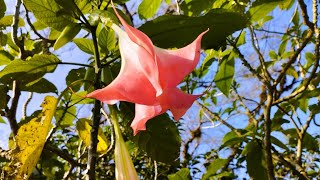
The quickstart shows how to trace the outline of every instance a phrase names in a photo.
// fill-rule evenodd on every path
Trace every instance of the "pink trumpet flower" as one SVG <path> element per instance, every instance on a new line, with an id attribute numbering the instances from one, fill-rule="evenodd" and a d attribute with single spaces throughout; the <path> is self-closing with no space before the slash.
<path id="1" fill-rule="evenodd" d="M 146 130 L 145 125 L 148 120 L 169 110 L 171 111 L 175 119 L 178 120 L 183 116 L 193 103 L 200 95 L 195 95 L 187 94 L 177 88 L 177 85 L 183 81 L 184 77 L 191 73 L 198 63 L 200 55 L 201 41 L 202 37 L 208 30 L 202 33 L 190 44 L 180 49 L 174 50 L 168 50 L 159 48 L 154 45 L 147 35 L 127 24 L 117 12 L 114 8 L 116 14 L 124 28 L 125 32 L 118 26 L 114 24 L 112 26 L 113 30 L 119 35 L 119 47 L 122 59 L 120 72 L 116 79 L 106 87 L 95 91 L 87 95 L 86 97 L 95 98 L 108 104 L 114 104 L 120 101 L 126 101 L 136 103 L 135 110 L 135 117 L 131 125 L 135 135 L 141 130 Z"/>

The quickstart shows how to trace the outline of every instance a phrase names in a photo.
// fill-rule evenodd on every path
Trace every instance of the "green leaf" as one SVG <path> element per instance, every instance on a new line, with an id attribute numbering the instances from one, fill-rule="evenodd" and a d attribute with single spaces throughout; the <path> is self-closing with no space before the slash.
<path id="1" fill-rule="evenodd" d="M 63 46 L 67 43 L 71 41 L 79 32 L 81 29 L 81 28 L 80 24 L 72 23 L 64 28 L 64 29 L 61 33 L 54 45 L 53 47 L 55 51 L 56 50 Z"/>
<path id="2" fill-rule="evenodd" d="M 271 142 L 281 148 L 289 152 L 289 148 L 282 142 L 278 139 L 273 136 L 271 136 Z"/>
<path id="3" fill-rule="evenodd" d="M 308 104 L 309 106 L 308 102 L 309 104 L 309 99 L 305 97 L 303 97 L 298 100 L 299 106 L 299 107 L 302 111 L 306 113 L 308 109 Z"/>
<path id="4" fill-rule="evenodd" d="M 93 85 L 95 77 L 95 73 L 94 68 L 88 67 L 85 74 L 84 80 L 92 82 L 92 83 L 85 82 L 84 85 L 84 90 L 89 92 L 90 88 L 92 89 L 93 87 Z"/>
<path id="5" fill-rule="evenodd" d="M 76 115 L 76 107 L 74 106 L 72 106 L 67 108 L 65 107 L 58 107 L 55 114 L 55 118 L 59 125 L 63 128 L 68 127 L 74 124 L 73 121 L 75 119 Z"/>
<path id="6" fill-rule="evenodd" d="M 14 139 L 15 139 L 16 148 L 13 152 L 12 156 L 14 157 L 14 164 L 18 163 L 21 165 L 12 169 L 17 172 L 15 179 L 28 179 L 37 163 L 40 157 L 43 148 L 47 139 L 49 133 L 53 126 L 51 122 L 56 108 L 57 103 L 57 99 L 51 96 L 46 96 L 42 104 L 42 112 L 38 116 L 34 118 L 29 122 L 25 124 L 20 127 L 17 134 Z"/>
<path id="7" fill-rule="evenodd" d="M 8 15 L 3 17 L 0 19 L 0 27 L 8 27 L 12 25 L 13 24 L 13 20 L 14 16 L 12 15 Z M 18 26 L 20 27 L 25 25 L 24 21 L 20 16 L 19 19 Z"/>
<path id="8" fill-rule="evenodd" d="M 166 113 L 156 117 L 150 120 L 146 124 L 147 130 L 139 132 L 134 138 L 138 144 L 139 148 L 147 152 L 148 156 L 157 161 L 167 163 L 176 163 L 179 156 L 181 139 L 177 128 L 175 124 L 169 117 Z"/>
<path id="9" fill-rule="evenodd" d="M 203 16 L 199 17 L 191 17 L 180 15 L 167 15 L 161 16 L 157 18 L 142 25 L 139 29 L 148 35 L 156 46 L 164 48 L 182 47 L 193 41 L 199 34 L 208 29 L 210 29 L 203 38 L 202 43 L 202 47 L 205 49 L 217 48 L 223 46 L 225 42 L 226 37 L 230 35 L 236 31 L 246 27 L 249 22 L 247 16 L 241 13 L 235 12 L 230 10 L 222 9 L 213 9 Z"/>
<path id="10" fill-rule="evenodd" d="M 287 44 L 289 39 L 288 38 L 284 38 L 281 43 L 279 47 L 278 52 L 279 56 L 282 56 L 286 50 Z"/>
<path id="11" fill-rule="evenodd" d="M 78 46 L 78 48 L 85 52 L 89 54 L 92 54 L 93 56 L 94 52 L 94 45 L 92 41 L 93 40 L 82 38 L 77 38 L 72 41 Z"/>
<path id="12" fill-rule="evenodd" d="M 216 174 L 217 174 L 218 171 L 228 163 L 228 159 L 223 159 L 217 158 L 219 159 L 214 159 L 207 168 L 207 169 L 206 173 L 202 176 L 202 180 L 210 179 L 210 177 Z"/>
<path id="13" fill-rule="evenodd" d="M 24 4 L 28 10 L 32 11 L 37 20 L 42 22 L 42 23 L 59 31 L 63 31 L 64 28 L 70 24 L 75 22 L 75 20 L 70 16 L 68 16 L 63 13 L 61 13 L 62 8 L 53 0 L 23 0 Z"/>
<path id="14" fill-rule="evenodd" d="M 183 168 L 181 169 L 177 172 L 173 174 L 168 175 L 168 179 L 171 180 L 186 180 L 191 179 L 190 174 L 190 170 L 187 168 Z"/>
<path id="15" fill-rule="evenodd" d="M 305 132 L 305 134 L 303 138 L 303 149 L 307 149 L 306 150 L 315 152 L 319 151 L 319 147 L 317 139 L 312 136 L 312 135 L 307 132 Z M 286 136 L 289 140 L 289 144 L 293 147 L 295 147 L 297 143 L 298 135 L 296 129 L 292 128 L 291 129 L 287 129 L 281 132 L 286 135 Z"/>
<path id="16" fill-rule="evenodd" d="M 33 84 L 27 84 L 23 85 L 20 87 L 22 91 L 32 92 L 41 93 L 58 93 L 58 91 L 55 85 L 46 79 L 45 78 L 41 78 L 40 80 Z"/>
<path id="17" fill-rule="evenodd" d="M 71 103 L 84 104 L 94 103 L 94 99 L 88 98 L 82 98 L 85 97 L 88 93 L 85 91 L 79 91 L 81 92 L 73 93 L 72 92 L 71 99 Z"/>
<path id="18" fill-rule="evenodd" d="M 79 69 L 74 69 L 70 70 L 66 78 L 66 85 L 71 88 L 72 88 L 72 90 L 76 92 L 80 90 L 81 86 L 81 84 L 78 84 L 74 86 L 70 87 L 70 85 L 74 82 L 78 80 L 80 80 L 84 79 L 86 71 L 86 69 L 84 68 L 77 68 Z"/>
<path id="19" fill-rule="evenodd" d="M 2 50 L 0 50 L 0 66 L 9 64 L 14 58 L 11 54 L 6 51 Z"/>
<path id="20" fill-rule="evenodd" d="M 281 129 L 282 124 L 289 123 L 290 123 L 290 121 L 282 118 L 274 118 L 272 122 L 272 126 L 271 127 L 273 131 L 276 131 Z"/>
<path id="21" fill-rule="evenodd" d="M 294 0 L 285 0 L 283 3 L 279 4 L 279 8 L 282 10 L 289 10 L 293 5 L 296 1 Z"/>
<path id="22" fill-rule="evenodd" d="M 267 177 L 266 161 L 263 149 L 259 143 L 253 140 L 246 145 L 243 151 L 247 151 L 247 152 L 243 154 L 246 154 L 247 168 L 248 174 L 249 174 L 251 178 L 259 180 L 267 180 L 268 175 Z"/>
<path id="23" fill-rule="evenodd" d="M 114 51 L 114 50 L 116 46 L 116 42 L 117 42 L 115 34 L 113 30 L 112 29 L 108 29 L 104 28 L 100 31 L 98 38 L 98 42 L 99 46 L 103 52 L 105 52 Z"/>
<path id="24" fill-rule="evenodd" d="M 0 117 L 0 123 L 6 124 L 6 123 L 2 117 L 1 115 Z"/>
<path id="25" fill-rule="evenodd" d="M 76 126 L 77 131 L 80 138 L 84 143 L 86 147 L 89 147 L 90 145 L 90 137 L 92 126 L 92 121 L 84 118 L 81 118 L 81 119 L 77 121 Z M 99 127 L 98 133 L 98 137 L 97 152 L 100 155 L 104 154 L 107 152 L 108 146 L 108 141 L 101 128 Z"/>
<path id="26" fill-rule="evenodd" d="M 95 26 L 97 26 L 99 22 L 102 22 L 105 26 L 110 27 L 113 23 L 118 24 L 119 24 L 119 22 L 117 18 L 114 13 L 114 12 L 112 8 L 107 8 L 107 10 L 94 10 L 94 11 L 90 13 L 88 21 L 89 21 L 90 25 Z M 124 17 L 122 11 L 118 10 L 119 14 L 123 17 Z M 128 18 L 123 18 L 126 19 Z"/>
<path id="27" fill-rule="evenodd" d="M 214 79 L 214 83 L 215 82 L 217 87 L 224 95 L 228 97 L 230 88 L 233 80 L 234 72 L 234 59 L 232 55 L 228 55 L 230 56 L 225 56 L 219 64 L 218 72 L 217 73 Z"/>
<path id="28" fill-rule="evenodd" d="M 290 68 L 286 71 L 286 75 L 287 74 L 297 79 L 299 76 L 298 72 L 291 66 L 292 67 L 288 67 Z"/>
<path id="29" fill-rule="evenodd" d="M 233 131 L 231 131 L 226 134 L 225 135 L 222 140 L 222 144 L 223 143 L 220 147 L 220 149 L 222 149 L 227 146 L 231 146 L 237 144 L 238 144 L 245 141 L 246 140 L 245 136 L 241 136 L 237 135 L 238 134 Z"/>
<path id="30" fill-rule="evenodd" d="M 300 22 L 300 15 L 298 9 L 298 7 L 296 8 L 291 21 L 292 21 L 295 26 L 298 27 Z"/>
<path id="31" fill-rule="evenodd" d="M 9 83 L 13 81 L 14 80 L 18 80 L 22 83 L 27 83 L 34 82 L 38 81 L 41 77 L 47 73 L 53 72 L 60 61 L 55 55 L 51 55 L 41 54 L 42 55 L 35 54 L 31 59 L 27 60 L 15 60 L 13 61 L 9 64 L 1 71 L 0 72 L 0 81 L 3 83 Z"/>
<path id="32" fill-rule="evenodd" d="M 285 1 L 286 0 L 258 0 L 253 3 L 251 8 L 249 9 L 249 13 L 251 16 L 251 21 L 254 22 L 258 21 L 259 20 L 264 18 L 265 17 L 274 9 L 279 5 Z"/>
<path id="33" fill-rule="evenodd" d="M 189 2 L 185 1 L 183 1 L 180 6 L 182 11 L 189 16 L 197 16 L 201 14 L 202 12 L 207 11 L 211 9 L 212 9 L 213 5 L 215 1 L 216 0 L 193 0 Z"/>
<path id="34" fill-rule="evenodd" d="M 0 18 L 4 17 L 6 9 L 6 5 L 4 1 L 5 0 L 0 0 Z"/>
<path id="35" fill-rule="evenodd" d="M 270 50 L 269 52 L 269 56 L 271 60 L 277 60 L 278 59 L 278 55 L 277 54 L 274 50 Z"/>
<path id="36" fill-rule="evenodd" d="M 58 39 L 61 33 L 61 32 L 53 28 L 50 29 L 50 35 L 49 33 L 48 39 L 53 40 L 54 40 Z"/>
<path id="37" fill-rule="evenodd" d="M 140 4 L 138 8 L 138 12 L 140 19 L 147 19 L 153 17 L 159 8 L 162 1 L 163 0 L 143 0 L 141 4 Z"/>
<path id="38" fill-rule="evenodd" d="M 206 52 L 206 56 L 201 66 L 201 69 L 199 69 L 199 75 L 198 77 L 200 78 L 204 76 L 208 73 L 213 62 L 216 60 L 215 55 L 216 54 L 214 50 L 212 48 L 211 50 L 207 50 Z"/>
<path id="39" fill-rule="evenodd" d="M 238 47 L 246 43 L 246 31 L 242 31 L 239 37 L 238 36 L 237 45 L 236 43 L 237 47 Z"/>

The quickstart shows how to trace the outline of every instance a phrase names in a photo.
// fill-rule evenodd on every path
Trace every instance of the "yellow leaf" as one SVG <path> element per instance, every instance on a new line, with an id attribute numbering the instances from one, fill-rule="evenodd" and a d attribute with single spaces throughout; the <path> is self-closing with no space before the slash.
<path id="1" fill-rule="evenodd" d="M 81 118 L 76 124 L 76 128 L 78 132 L 79 136 L 83 141 L 86 146 L 89 147 L 90 145 L 90 139 L 91 127 L 92 121 L 84 118 Z M 108 148 L 108 141 L 101 128 L 99 128 L 98 135 L 98 141 L 99 141 L 97 145 L 97 153 L 101 155 L 106 153 Z"/>
<path id="2" fill-rule="evenodd" d="M 20 165 L 16 171 L 18 173 L 15 178 L 18 179 L 28 179 L 32 172 L 38 161 L 42 151 L 48 135 L 53 126 L 52 126 L 51 122 L 57 105 L 57 99 L 52 96 L 46 96 L 42 104 L 42 111 L 38 117 L 34 118 L 27 123 L 21 126 L 18 131 L 17 135 L 15 136 L 15 140 L 16 146 L 14 150 L 12 155 L 14 158 Z"/>

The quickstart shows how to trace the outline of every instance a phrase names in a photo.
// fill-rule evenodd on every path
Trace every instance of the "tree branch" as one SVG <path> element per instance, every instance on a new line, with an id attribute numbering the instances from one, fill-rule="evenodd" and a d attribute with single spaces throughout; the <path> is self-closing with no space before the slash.
<path id="1" fill-rule="evenodd" d="M 95 180 L 95 171 L 96 163 L 98 155 L 97 154 L 98 134 L 99 127 L 100 123 L 101 115 L 100 111 L 101 107 L 101 103 L 99 100 L 95 100 L 94 104 L 93 115 L 93 122 L 91 132 L 90 141 L 90 145 L 88 151 L 88 160 L 87 167 L 88 171 L 87 175 L 89 180 Z M 96 34 L 96 28 L 91 27 L 92 38 L 94 46 L 95 52 L 95 79 L 94 88 L 96 89 L 100 89 L 101 87 L 101 65 L 99 52 Z"/>
<path id="2" fill-rule="evenodd" d="M 263 83 L 267 85 L 266 81 L 262 78 L 258 72 L 254 69 L 252 67 L 245 58 L 244 56 L 236 45 L 235 43 L 228 39 L 227 38 L 228 43 L 232 46 L 234 50 L 238 55 L 240 59 L 241 60 L 243 65 L 248 68 L 251 73 L 255 76 Z M 268 85 L 269 87 L 269 84 Z"/>
<path id="3" fill-rule="evenodd" d="M 87 165 L 79 163 L 76 159 L 75 161 L 72 156 L 66 152 L 65 152 L 58 148 L 48 143 L 47 142 L 44 149 L 49 151 L 57 155 L 71 164 L 71 166 L 75 166 L 84 167 Z"/>
<path id="4" fill-rule="evenodd" d="M 267 101 L 266 106 L 264 110 L 265 126 L 265 136 L 264 140 L 266 157 L 267 169 L 268 174 L 268 178 L 269 180 L 273 180 L 275 179 L 274 168 L 272 158 L 272 154 L 271 147 L 272 149 L 271 134 L 271 127 L 272 123 L 271 118 L 271 110 L 273 98 L 273 92 L 270 88 L 267 97 Z"/>

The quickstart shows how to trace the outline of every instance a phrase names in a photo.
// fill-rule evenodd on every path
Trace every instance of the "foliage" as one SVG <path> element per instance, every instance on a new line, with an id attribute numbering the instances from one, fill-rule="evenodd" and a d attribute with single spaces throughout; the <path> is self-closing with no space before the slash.
<path id="1" fill-rule="evenodd" d="M 85 97 L 88 93 L 106 86 L 112 82 L 120 71 L 121 61 L 117 36 L 110 26 L 114 23 L 119 24 L 109 0 L 98 1 L 86 0 L 16 0 L 17 11 L 8 0 L 0 0 L 0 130 L 10 126 L 9 150 L 0 149 L 0 179 L 28 179 L 80 179 L 86 176 L 90 179 L 113 179 L 126 170 L 123 166 L 129 165 L 130 157 L 133 163 L 130 168 L 135 168 L 141 179 L 199 179 L 235 179 L 239 178 L 264 179 L 314 179 L 320 176 L 319 159 L 319 137 L 320 90 L 319 57 L 320 39 L 318 23 L 318 1 L 288 0 L 189 0 L 175 1 L 147 0 L 139 1 L 117 0 L 113 1 L 121 16 L 132 25 L 143 23 L 138 29 L 148 35 L 154 44 L 162 48 L 180 48 L 191 42 L 198 34 L 209 29 L 203 38 L 200 65 L 178 86 L 185 92 L 202 95 L 184 117 L 176 123 L 168 112 L 147 122 L 147 129 L 134 136 L 130 125 L 134 115 L 134 106 L 126 101 L 113 106 L 106 106 L 97 101 Z M 78 55 L 65 59 L 65 51 Z M 42 101 L 42 111 L 32 105 Z M 58 69 L 67 66 L 63 73 Z"/>

